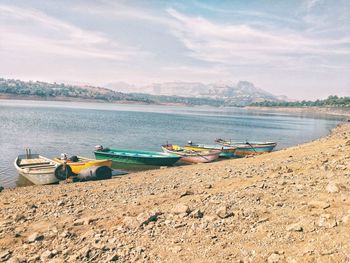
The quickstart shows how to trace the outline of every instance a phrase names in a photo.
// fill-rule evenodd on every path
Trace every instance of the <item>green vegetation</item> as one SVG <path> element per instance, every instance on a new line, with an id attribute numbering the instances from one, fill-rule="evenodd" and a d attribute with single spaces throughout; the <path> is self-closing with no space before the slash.
<path id="1" fill-rule="evenodd" d="M 350 107 L 350 97 L 339 97 L 334 95 L 330 95 L 327 99 L 323 100 L 309 101 L 304 101 L 306 100 L 300 101 L 291 102 L 283 101 L 268 101 L 258 102 L 250 104 L 250 106 L 267 107 Z"/>
<path id="2" fill-rule="evenodd" d="M 190 97 L 170 96 L 160 95 L 154 95 L 139 93 L 133 93 L 129 95 L 132 95 L 134 98 L 147 99 L 151 101 L 156 101 L 157 103 L 164 104 L 175 103 L 175 104 L 196 105 L 222 106 L 226 102 L 222 99 L 198 98 Z"/>
<path id="3" fill-rule="evenodd" d="M 100 100 L 108 102 L 124 101 L 145 103 L 150 104 L 159 104 L 170 103 L 192 105 L 204 105 L 219 106 L 224 105 L 224 101 L 219 99 L 195 98 L 172 96 L 160 96 L 140 93 L 136 94 L 129 94 L 113 91 L 109 89 L 89 86 L 76 86 L 63 84 L 40 82 L 38 81 L 34 82 L 32 81 L 26 82 L 18 80 L 0 78 L 0 93 L 18 96 L 34 96 L 42 98 L 49 98 L 54 99 L 58 97 L 63 98 L 91 99 Z"/>
<path id="4" fill-rule="evenodd" d="M 125 94 L 102 88 L 87 86 L 82 87 L 55 83 L 52 84 L 38 81 L 34 82 L 30 81 L 26 82 L 18 80 L 8 80 L 0 78 L 0 93 L 4 93 L 13 95 L 28 96 L 36 96 L 44 98 L 57 97 L 77 98 L 86 99 L 94 99 L 108 101 L 115 101 L 131 99 Z"/>

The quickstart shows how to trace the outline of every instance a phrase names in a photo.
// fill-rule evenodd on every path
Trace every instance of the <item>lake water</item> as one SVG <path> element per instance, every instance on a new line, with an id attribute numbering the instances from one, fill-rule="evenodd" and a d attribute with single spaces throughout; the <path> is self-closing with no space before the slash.
<path id="1" fill-rule="evenodd" d="M 279 149 L 309 141 L 325 135 L 342 119 L 336 119 L 321 115 L 287 114 L 272 112 L 259 112 L 236 108 L 189 107 L 175 106 L 135 105 L 125 105 L 94 103 L 29 101 L 0 100 L 0 185 L 6 187 L 13 187 L 28 184 L 23 177 L 19 177 L 14 168 L 13 163 L 17 155 L 25 153 L 25 148 L 30 148 L 33 152 L 49 157 L 58 156 L 63 153 L 93 157 L 94 146 L 98 144 L 108 147 L 131 149 L 139 149 L 160 151 L 160 145 L 166 143 L 185 144 L 188 140 L 204 143 L 213 143 L 215 138 L 223 138 L 239 140 L 251 140 L 276 141 Z"/>

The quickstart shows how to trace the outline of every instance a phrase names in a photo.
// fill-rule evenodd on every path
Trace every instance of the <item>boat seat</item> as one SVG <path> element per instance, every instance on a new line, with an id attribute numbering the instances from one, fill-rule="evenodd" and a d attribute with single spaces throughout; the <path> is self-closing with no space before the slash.
<path id="1" fill-rule="evenodd" d="M 51 163 L 49 162 L 38 162 L 36 163 L 27 163 L 21 164 L 20 162 L 19 166 L 22 167 L 30 166 L 41 165 L 46 165 Z"/>
<path id="2" fill-rule="evenodd" d="M 26 166 L 29 168 L 41 168 L 50 167 L 54 167 L 57 165 L 53 164 L 42 164 L 44 165 L 40 165 Z"/>

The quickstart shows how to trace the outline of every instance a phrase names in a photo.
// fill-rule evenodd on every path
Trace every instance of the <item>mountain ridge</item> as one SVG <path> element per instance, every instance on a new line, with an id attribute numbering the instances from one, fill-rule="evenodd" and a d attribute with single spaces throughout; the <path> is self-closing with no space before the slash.
<path id="1" fill-rule="evenodd" d="M 20 97 L 31 97 L 41 99 L 50 99 L 57 100 L 62 98 L 66 98 L 74 100 L 78 99 L 89 100 L 97 100 L 109 102 L 131 102 L 153 104 L 174 104 L 197 105 L 224 106 L 246 106 L 256 102 L 269 101 L 280 101 L 278 97 L 261 89 L 255 87 L 254 84 L 247 81 L 241 81 L 236 84 L 232 82 L 222 83 L 205 84 L 198 82 L 175 82 L 157 83 L 146 86 L 137 86 L 122 82 L 118 82 L 114 85 L 108 84 L 104 87 L 97 87 L 90 85 L 72 85 L 60 83 L 50 83 L 39 81 L 25 81 L 0 78 L 0 94 L 5 94 Z"/>

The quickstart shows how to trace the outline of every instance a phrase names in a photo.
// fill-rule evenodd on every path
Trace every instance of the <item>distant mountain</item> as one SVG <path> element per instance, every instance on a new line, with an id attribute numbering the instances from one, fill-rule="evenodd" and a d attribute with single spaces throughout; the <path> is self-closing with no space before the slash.
<path id="1" fill-rule="evenodd" d="M 198 82 L 174 82 L 156 83 L 146 86 L 139 86 L 129 85 L 125 83 L 116 83 L 107 85 L 108 88 L 124 92 L 130 92 L 157 95 L 170 96 L 189 97 L 211 99 L 223 101 L 225 105 L 244 106 L 252 103 L 266 101 L 282 101 L 280 100 L 288 101 L 288 98 L 284 96 L 276 96 L 272 94 L 254 86 L 254 84 L 247 81 L 239 81 L 238 83 L 228 82 L 221 82 L 209 84 L 205 84 Z"/>
<path id="2" fill-rule="evenodd" d="M 237 83 L 223 83 L 205 84 L 197 82 L 176 82 L 158 83 L 146 86 L 137 86 L 122 82 L 107 84 L 107 88 L 98 87 L 83 85 L 71 85 L 55 83 L 49 83 L 37 81 L 25 81 L 0 78 L 0 96 L 6 97 L 11 96 L 26 98 L 60 100 L 65 99 L 70 100 L 74 99 L 95 100 L 100 100 L 110 102 L 130 102 L 154 104 L 173 104 L 196 105 L 227 106 L 244 106 L 259 102 L 268 101 L 277 102 L 282 100 L 278 97 L 273 95 L 261 89 L 255 87 L 252 83 L 245 81 L 241 81 Z"/>

